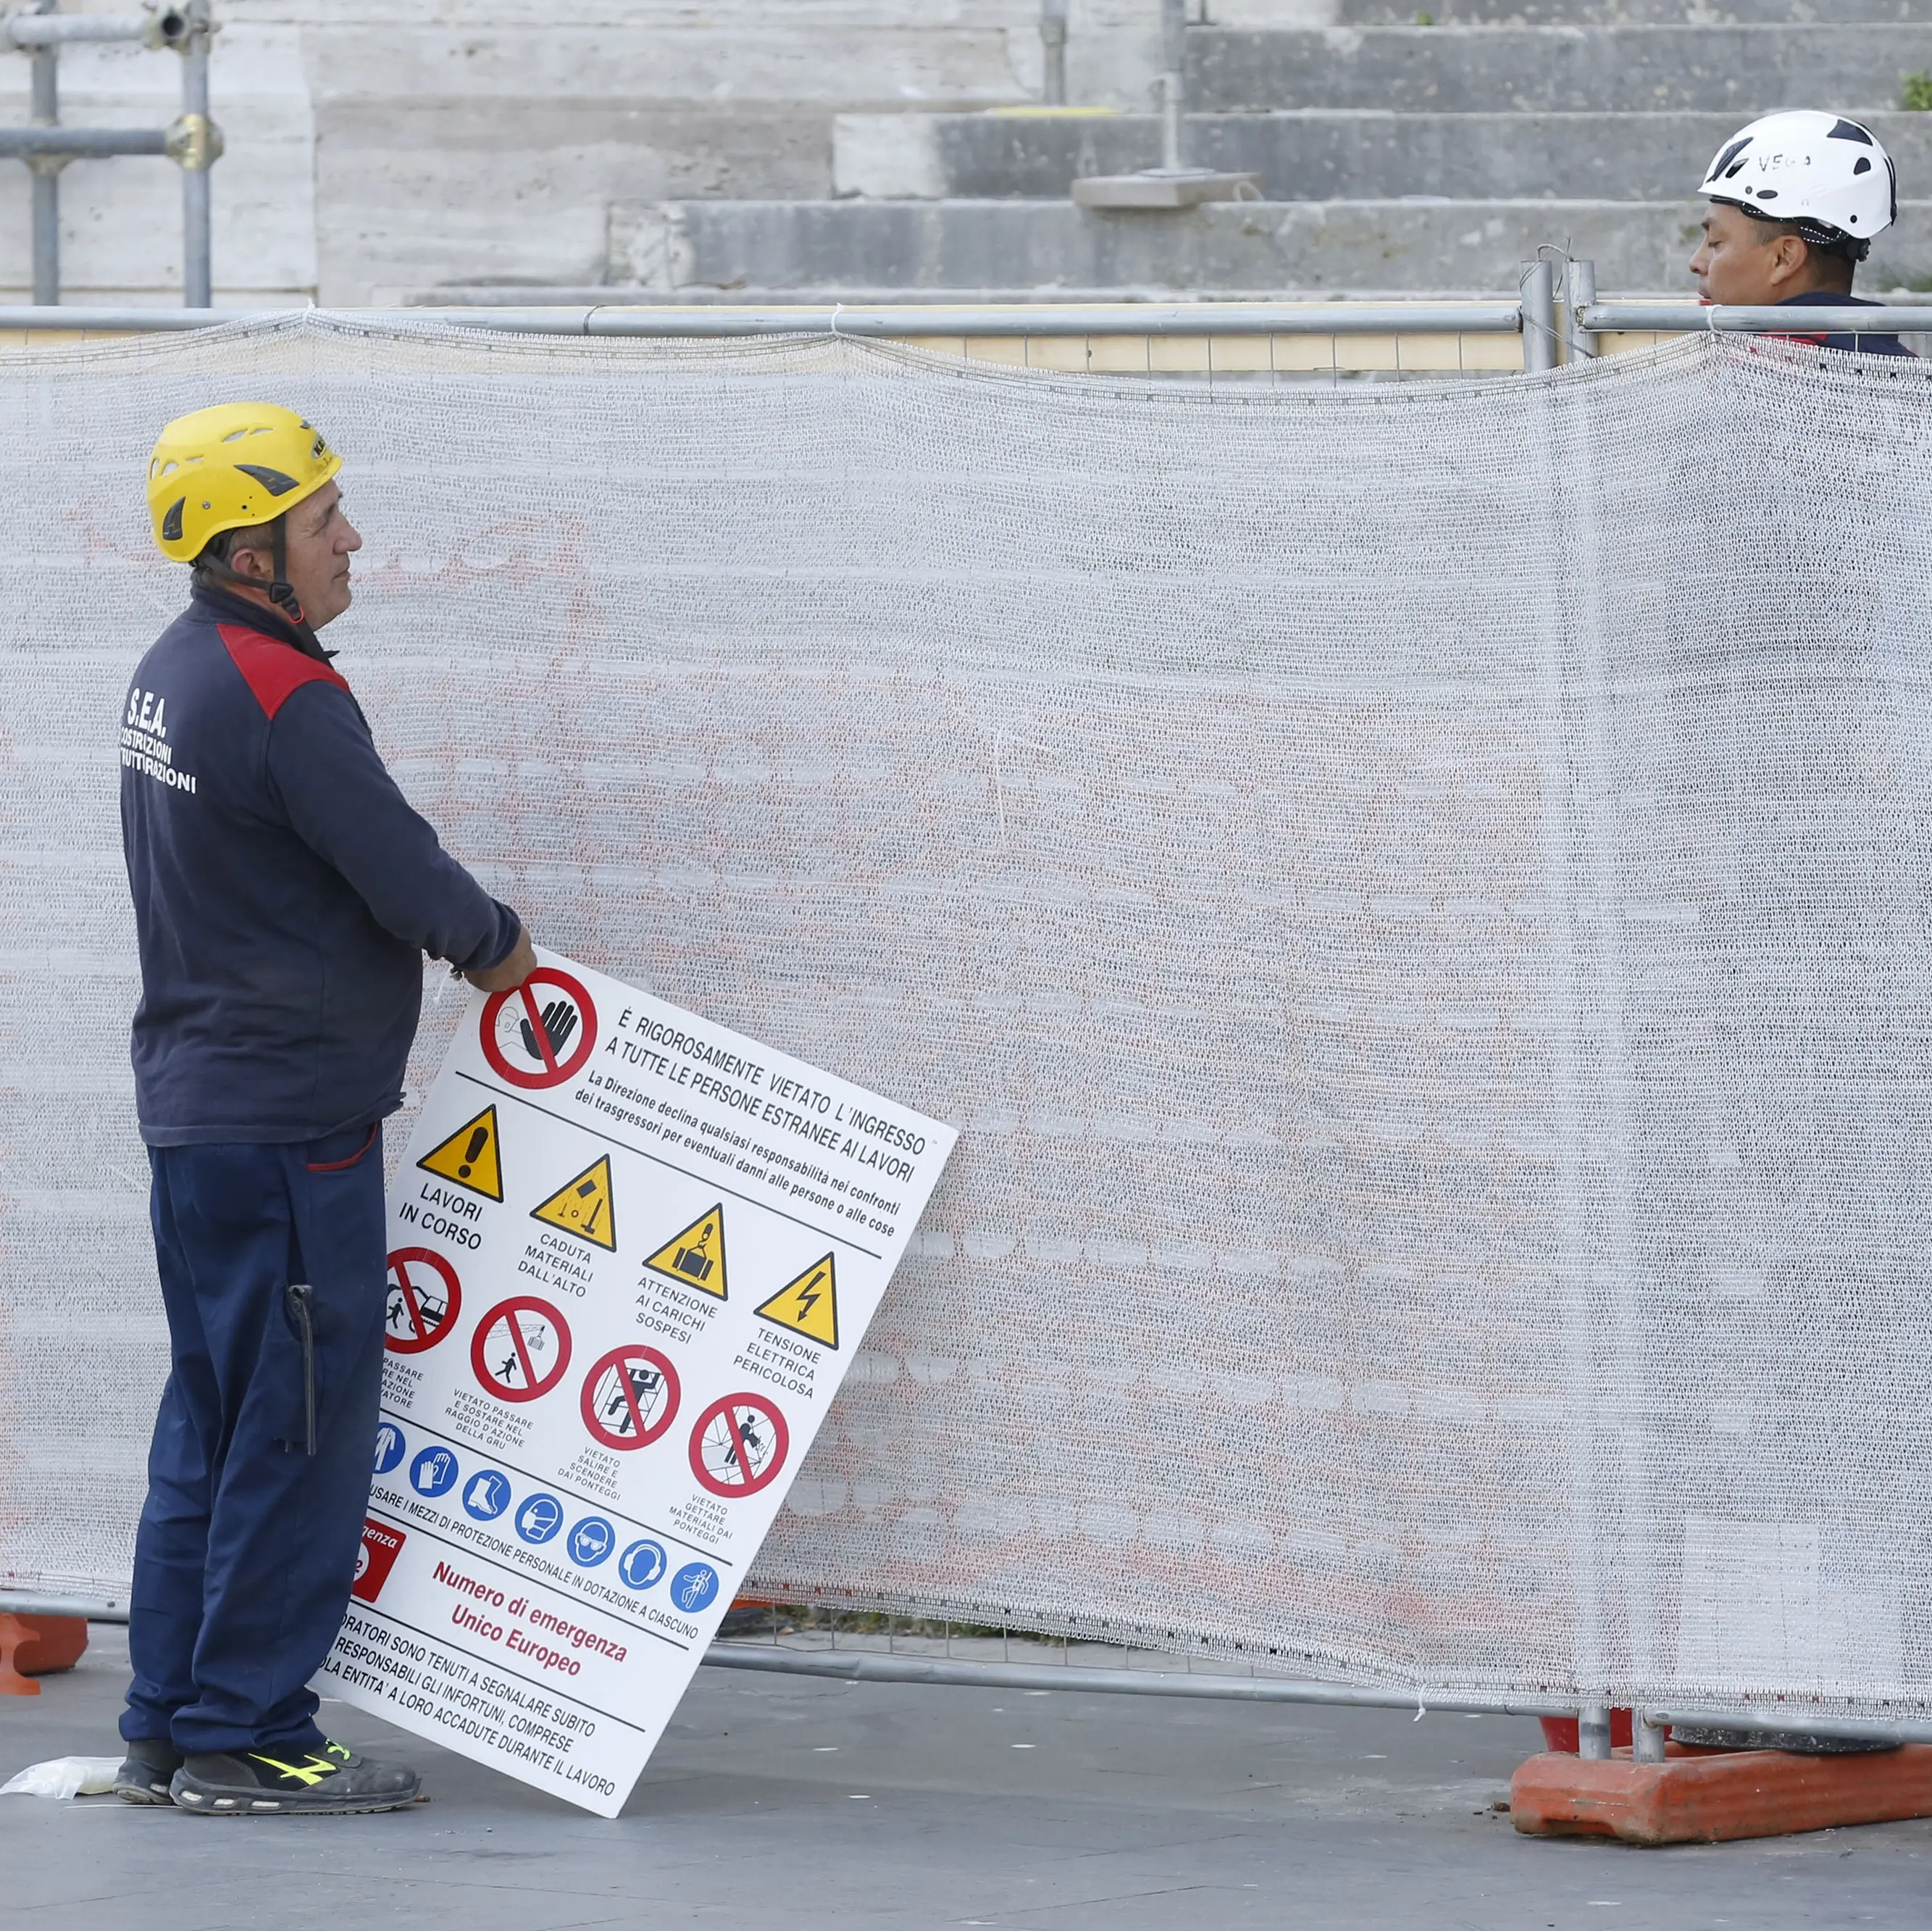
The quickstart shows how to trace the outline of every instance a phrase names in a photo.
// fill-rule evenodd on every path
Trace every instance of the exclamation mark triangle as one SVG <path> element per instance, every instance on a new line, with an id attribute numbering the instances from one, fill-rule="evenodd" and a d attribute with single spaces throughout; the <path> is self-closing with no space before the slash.
<path id="1" fill-rule="evenodd" d="M 497 1116 L 494 1104 L 470 1120 L 418 1161 L 418 1167 L 500 1203 L 503 1199 Z"/>

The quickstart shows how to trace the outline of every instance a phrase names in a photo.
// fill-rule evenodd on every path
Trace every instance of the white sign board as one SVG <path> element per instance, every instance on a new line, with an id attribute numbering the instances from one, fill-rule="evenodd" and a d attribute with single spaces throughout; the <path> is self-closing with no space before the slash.
<path id="1" fill-rule="evenodd" d="M 815 1436 L 952 1146 L 954 1131 L 566 960 L 548 955 L 525 988 L 474 1001 L 424 1109 L 392 1200 L 385 1391 L 365 1536 L 347 1618 L 320 1680 L 349 1703 L 608 1817 L 616 1815 L 657 1743 Z"/>

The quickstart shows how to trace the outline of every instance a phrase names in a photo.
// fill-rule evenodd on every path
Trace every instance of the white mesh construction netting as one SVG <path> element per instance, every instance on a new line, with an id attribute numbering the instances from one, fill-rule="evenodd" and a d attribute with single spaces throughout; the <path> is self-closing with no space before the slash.
<path id="1" fill-rule="evenodd" d="M 1931 387 L 1918 366 L 1707 341 L 1556 377 L 1474 387 L 1234 390 L 1009 374 L 847 342 L 705 347 L 517 341 L 310 319 L 0 359 L 0 1587 L 122 1589 L 164 1351 L 124 1044 L 136 985 L 118 845 L 116 724 L 126 676 L 185 587 L 148 548 L 139 483 L 157 425 L 192 406 L 258 395 L 296 403 L 347 453 L 350 506 L 366 536 L 356 609 L 330 635 L 405 787 L 544 942 L 962 1125 L 961 1147 L 761 1565 L 771 1590 L 1250 1653 L 1421 1686 L 1932 1704 L 1932 1445 L 1927 1220 L 1932 1185 Z M 417 1072 L 440 1056 L 456 1002 L 432 990 Z"/>

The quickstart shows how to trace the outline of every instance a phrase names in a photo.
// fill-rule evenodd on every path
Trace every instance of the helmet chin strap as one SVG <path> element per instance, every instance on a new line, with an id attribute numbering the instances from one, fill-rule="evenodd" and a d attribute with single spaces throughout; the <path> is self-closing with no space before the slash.
<path id="1" fill-rule="evenodd" d="M 265 590 L 278 614 L 294 630 L 303 651 L 321 662 L 331 662 L 336 654 L 321 645 L 287 577 L 286 518 L 277 517 L 270 526 L 272 557 L 272 580 L 265 586 L 260 578 L 242 574 L 225 558 L 206 560 L 198 566 L 224 581 L 254 591 Z"/>

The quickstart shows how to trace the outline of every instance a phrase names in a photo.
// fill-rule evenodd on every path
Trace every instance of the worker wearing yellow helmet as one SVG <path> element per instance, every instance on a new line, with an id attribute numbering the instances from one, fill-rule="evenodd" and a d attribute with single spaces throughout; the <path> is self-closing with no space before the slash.
<path id="1" fill-rule="evenodd" d="M 349 609 L 356 534 L 336 482 L 342 463 L 319 430 L 286 407 L 244 402 L 203 409 L 166 425 L 148 463 L 146 500 L 161 552 L 194 570 L 189 603 L 134 672 L 120 728 L 124 843 L 143 979 L 131 1047 L 172 1364 L 156 1425 L 134 1566 L 122 1797 L 214 1814 L 336 1813 L 400 1807 L 419 1794 L 414 1770 L 366 1761 L 323 1737 L 308 1682 L 333 1644 L 361 1557 L 388 1307 L 381 1125 L 400 1104 L 427 953 L 493 992 L 522 984 L 536 963 L 520 921 L 449 857 L 388 775 L 357 701 L 316 635 Z"/>

